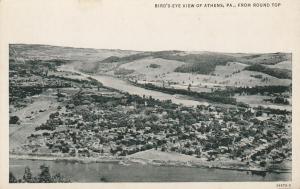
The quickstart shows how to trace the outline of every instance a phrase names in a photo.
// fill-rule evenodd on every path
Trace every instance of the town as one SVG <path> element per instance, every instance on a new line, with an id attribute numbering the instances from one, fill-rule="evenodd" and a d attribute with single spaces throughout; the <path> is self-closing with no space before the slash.
<path id="1" fill-rule="evenodd" d="M 52 102 L 48 105 L 54 108 L 45 123 L 38 125 L 28 137 L 18 150 L 11 148 L 11 153 L 42 154 L 77 157 L 118 157 L 127 156 L 142 151 L 153 149 L 165 152 L 175 152 L 195 157 L 209 162 L 213 161 L 232 160 L 239 162 L 244 166 L 255 167 L 264 170 L 286 168 L 286 162 L 291 160 L 291 112 L 270 110 L 262 107 L 255 108 L 247 106 L 242 106 L 219 104 L 201 105 L 190 107 L 174 104 L 170 100 L 162 101 L 151 97 L 133 95 L 108 88 L 91 78 L 82 79 L 76 79 L 76 74 L 59 72 L 55 69 L 48 69 L 57 63 L 50 64 L 22 64 L 11 67 L 10 76 L 10 98 L 12 111 L 32 103 L 34 95 L 50 97 Z M 10 123 L 19 127 L 24 127 L 19 117 L 15 115 L 10 117 Z M 31 112 L 29 116 L 25 117 L 25 121 L 33 119 L 37 112 L 44 112 L 46 109 L 36 109 Z M 28 96 L 32 101 L 26 101 Z M 33 70 L 31 66 L 37 67 Z"/>

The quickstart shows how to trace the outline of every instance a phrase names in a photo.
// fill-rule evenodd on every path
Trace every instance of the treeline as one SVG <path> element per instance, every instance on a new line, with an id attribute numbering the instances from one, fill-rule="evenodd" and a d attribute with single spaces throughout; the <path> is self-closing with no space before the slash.
<path id="1" fill-rule="evenodd" d="M 71 84 L 69 83 L 64 83 L 60 85 L 47 85 L 47 84 L 43 86 L 39 85 L 31 86 L 14 86 L 10 85 L 9 88 L 10 103 L 16 102 L 14 101 L 17 99 L 23 99 L 29 96 L 39 95 L 47 89 L 52 88 L 58 88 L 71 87 Z"/>
<path id="2" fill-rule="evenodd" d="M 236 99 L 231 97 L 232 96 L 234 95 L 233 91 L 228 90 L 216 91 L 212 92 L 214 93 L 201 92 L 189 91 L 184 89 L 166 88 L 161 87 L 154 85 L 150 83 L 145 84 L 141 84 L 133 83 L 133 84 L 147 89 L 152 90 L 158 91 L 174 95 L 174 94 L 178 94 L 190 96 L 196 98 L 200 98 L 215 102 L 217 102 L 227 104 L 237 104 L 237 103 Z"/>
<path id="3" fill-rule="evenodd" d="M 32 96 L 40 94 L 43 92 L 43 88 L 42 87 L 34 86 L 20 86 L 16 87 L 14 86 L 10 86 L 9 89 L 9 93 L 11 97 L 13 97 L 24 98 L 28 96 Z"/>
<path id="4" fill-rule="evenodd" d="M 160 68 L 161 66 L 157 64 L 150 64 L 149 67 L 152 68 Z"/>
<path id="5" fill-rule="evenodd" d="M 134 72 L 134 70 L 122 68 L 120 68 L 114 71 L 115 76 L 116 75 L 126 75 L 130 74 Z"/>
<path id="6" fill-rule="evenodd" d="M 264 99 L 264 101 L 274 103 L 286 105 L 289 105 L 290 104 L 288 100 L 286 99 L 288 98 L 281 97 L 277 97 L 273 99 L 272 98 L 268 99 Z"/>
<path id="7" fill-rule="evenodd" d="M 50 70 L 56 70 L 57 67 L 67 63 L 69 62 L 69 60 L 57 59 L 42 60 L 38 59 L 31 59 L 29 60 L 25 60 L 25 64 L 24 65 L 27 69 L 32 71 L 37 70 L 44 67 L 48 68 Z M 19 67 L 19 64 L 18 65 Z"/>
<path id="8" fill-rule="evenodd" d="M 282 79 L 292 79 L 292 72 L 290 70 L 277 68 L 270 68 L 260 64 L 255 64 L 250 66 L 249 66 L 245 68 L 245 70 L 261 72 L 277 78 Z"/>
<path id="9" fill-rule="evenodd" d="M 133 61 L 148 57 L 149 55 L 150 57 L 150 53 L 137 53 L 139 54 L 135 54 L 123 57 L 111 56 L 101 61 L 101 63 L 109 63 L 120 62 L 124 62 L 124 63 Z"/>
<path id="10" fill-rule="evenodd" d="M 248 95 L 262 94 L 264 93 L 273 94 L 277 93 L 278 94 L 291 90 L 291 86 L 264 86 L 248 87 L 228 88 L 224 90 L 217 90 L 213 92 L 209 93 L 209 92 L 200 92 L 191 91 L 183 89 L 179 89 L 171 88 L 161 87 L 151 84 L 152 83 L 143 84 L 133 83 L 132 81 L 132 84 L 146 89 L 153 90 L 170 94 L 175 95 L 173 94 L 178 94 L 190 96 L 196 98 L 205 99 L 213 102 L 217 102 L 219 103 L 236 105 L 244 107 L 248 107 L 247 104 L 241 103 L 242 102 L 237 102 L 235 98 L 231 97 L 238 93 L 239 94 L 245 93 Z"/>
<path id="11" fill-rule="evenodd" d="M 52 78 L 63 80 L 65 81 L 74 82 L 80 84 L 84 84 L 89 85 L 102 86 L 103 84 L 97 80 L 91 77 L 88 77 L 88 80 L 80 79 L 70 78 L 61 76 L 51 75 L 47 77 Z"/>
<path id="12" fill-rule="evenodd" d="M 230 89 L 226 89 L 229 90 L 230 90 L 234 93 L 240 93 L 238 94 L 246 93 L 248 95 L 253 95 L 258 94 L 269 93 L 273 94 L 278 93 L 278 94 L 286 92 L 291 90 L 292 89 L 292 85 L 288 86 L 264 86 L 246 87 L 238 87 Z"/>
<path id="13" fill-rule="evenodd" d="M 44 164 L 40 166 L 40 172 L 37 176 L 33 176 L 31 171 L 29 167 L 27 165 L 25 168 L 24 174 L 22 178 L 16 178 L 16 176 L 11 172 L 9 172 L 9 183 L 67 183 L 71 182 L 71 181 L 63 176 L 59 173 L 58 173 L 53 176 L 51 175 L 49 167 Z"/>
<path id="14" fill-rule="evenodd" d="M 26 63 L 29 64 L 39 64 L 50 65 L 51 67 L 55 66 L 59 66 L 67 63 L 71 60 L 59 59 L 50 59 L 46 60 L 36 59 L 32 59 L 30 60 L 26 60 Z"/>
<path id="15" fill-rule="evenodd" d="M 152 98 L 152 96 L 147 97 L 145 96 L 141 97 L 137 95 L 133 95 L 128 93 L 124 93 L 124 97 L 118 98 L 120 97 L 111 97 L 99 95 L 91 95 L 89 101 L 94 102 L 96 102 L 102 104 L 110 104 L 111 106 L 122 105 L 128 105 L 132 103 L 136 103 L 137 106 L 144 106 L 146 101 L 148 107 L 152 107 L 157 106 L 155 105 L 161 106 L 167 109 L 175 109 L 179 106 L 177 105 L 172 103 L 171 100 L 160 101 L 160 100 Z M 74 96 L 73 95 L 72 101 L 69 103 L 72 103 L 77 106 L 82 104 L 84 96 L 82 94 L 78 94 Z"/>
<path id="16" fill-rule="evenodd" d="M 271 114 L 275 114 L 286 115 L 291 114 L 291 111 L 290 111 L 283 109 L 284 110 L 279 109 L 275 109 L 268 107 L 264 107 L 260 106 L 256 109 L 259 110 L 260 110 L 264 112 L 269 112 Z"/>
<path id="17" fill-rule="evenodd" d="M 216 67 L 218 64 L 214 64 L 213 64 L 209 62 L 205 62 L 207 63 L 195 64 L 186 64 L 176 68 L 175 71 L 175 72 L 188 73 L 195 73 L 204 74 L 208 74 L 214 71 Z M 225 65 L 226 63 L 222 64 L 219 64 L 220 65 Z"/>
<path id="18" fill-rule="evenodd" d="M 188 63 L 186 64 L 176 68 L 175 71 L 176 72 L 191 73 L 208 74 L 214 71 L 217 65 L 226 65 L 227 62 L 230 62 L 235 60 L 235 58 L 230 56 L 218 54 L 204 54 L 200 56 L 191 54 L 192 55 L 188 55 L 175 58 L 173 57 L 168 57 L 171 59 L 186 62 Z"/>
<path id="19" fill-rule="evenodd" d="M 237 62 L 239 62 L 247 64 L 257 64 L 274 65 L 280 62 L 285 61 L 291 59 L 291 54 L 287 53 L 282 53 L 279 52 L 275 53 L 257 54 L 245 56 L 239 57 L 237 58 Z"/>

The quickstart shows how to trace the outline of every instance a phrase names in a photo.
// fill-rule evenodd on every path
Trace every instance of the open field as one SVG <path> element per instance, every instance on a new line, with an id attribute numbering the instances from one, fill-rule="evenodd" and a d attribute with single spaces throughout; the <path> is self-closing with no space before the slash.
<path id="1" fill-rule="evenodd" d="M 172 60 L 168 60 L 159 58 L 146 58 L 148 59 L 143 59 L 134 61 L 129 63 L 123 64 L 118 68 L 123 68 L 133 70 L 135 70 L 136 74 L 145 74 L 147 80 L 152 80 L 156 78 L 155 76 L 158 76 L 162 74 L 166 74 L 172 72 L 179 66 L 183 65 L 185 63 L 183 62 L 176 61 Z M 151 68 L 151 64 L 153 65 L 157 65 L 159 67 L 155 68 Z"/>
<path id="2" fill-rule="evenodd" d="M 252 107 L 256 107 L 260 106 L 272 108 L 277 109 L 286 110 L 291 111 L 292 110 L 292 106 L 290 105 L 276 104 L 264 101 L 265 99 L 269 99 L 270 98 L 269 96 L 257 95 L 246 95 L 242 96 L 240 95 L 236 95 L 235 98 L 236 98 L 238 102 L 242 102 L 248 104 Z"/>
<path id="3" fill-rule="evenodd" d="M 285 69 L 292 70 L 292 65 L 290 61 L 282 61 L 284 62 L 280 62 L 274 65 L 269 65 L 268 67 L 272 68 L 276 68 Z"/>
<path id="4" fill-rule="evenodd" d="M 50 98 L 46 99 L 42 97 L 41 98 L 37 98 L 34 102 L 23 109 L 20 110 L 11 114 L 12 116 L 15 115 L 20 116 L 20 125 L 15 124 L 11 124 L 10 126 L 9 133 L 9 139 L 10 151 L 12 151 L 20 147 L 24 144 L 27 139 L 27 137 L 34 133 L 35 132 L 35 128 L 41 124 L 46 122 L 49 118 L 49 115 L 57 110 L 57 102 L 55 102 L 55 100 Z M 39 112 L 39 110 L 43 110 L 43 112 Z"/>
<path id="5" fill-rule="evenodd" d="M 173 87 L 179 89 L 187 89 L 190 84 L 192 91 L 203 92 L 209 92 L 213 89 L 218 88 L 223 88 L 227 86 L 234 87 L 242 87 L 247 86 L 251 87 L 255 86 L 259 86 L 282 85 L 287 86 L 291 84 L 291 79 L 280 79 L 261 72 L 244 70 L 248 65 L 243 63 L 235 62 L 230 62 L 224 65 L 218 65 L 213 73 L 208 75 L 204 74 L 192 73 L 185 73 L 175 72 L 176 67 L 185 64 L 182 62 L 174 61 L 170 61 L 162 59 L 146 58 L 123 64 L 118 68 L 121 69 L 131 70 L 134 72 L 127 74 L 123 75 L 123 77 L 128 78 L 132 80 L 136 80 L 140 83 L 152 83 L 156 85 L 161 86 Z M 155 64 L 159 65 L 159 68 L 150 68 L 150 64 Z M 286 61 L 285 65 L 290 64 L 290 62 Z M 113 74 L 113 71 L 107 73 Z M 269 66 L 276 66 L 277 64 Z"/>
<path id="6" fill-rule="evenodd" d="M 191 161 L 199 161 L 199 159 L 192 156 L 190 156 L 173 152 L 164 152 L 156 150 L 150 149 L 152 150 L 148 150 L 136 153 L 127 157 L 132 158 L 134 158 L 146 160 L 150 160 L 167 161 L 165 160 L 172 161 L 188 162 Z"/>

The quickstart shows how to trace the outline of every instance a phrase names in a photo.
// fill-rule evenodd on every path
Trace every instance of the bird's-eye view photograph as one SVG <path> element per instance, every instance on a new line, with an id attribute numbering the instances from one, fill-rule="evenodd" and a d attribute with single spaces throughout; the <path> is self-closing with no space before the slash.
<path id="1" fill-rule="evenodd" d="M 292 181 L 292 53 L 288 52 L 253 53 L 202 51 L 177 50 L 145 51 L 138 50 L 83 48 L 42 44 L 10 43 L 9 48 L 9 171 L 9 183 L 65 183 L 136 182 L 251 182 Z"/>

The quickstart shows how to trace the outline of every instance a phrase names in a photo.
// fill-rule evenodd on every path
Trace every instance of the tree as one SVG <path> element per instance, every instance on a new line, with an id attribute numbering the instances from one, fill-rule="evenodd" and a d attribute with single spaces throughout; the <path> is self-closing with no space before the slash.
<path id="1" fill-rule="evenodd" d="M 40 166 L 41 174 L 40 172 L 39 177 L 38 179 L 40 183 L 48 183 L 52 182 L 51 176 L 50 174 L 49 167 L 44 164 Z"/>
<path id="2" fill-rule="evenodd" d="M 266 161 L 262 161 L 259 163 L 261 165 L 259 166 L 266 167 L 267 164 Z"/>
<path id="3" fill-rule="evenodd" d="M 32 174 L 30 169 L 27 165 L 25 168 L 25 171 L 23 177 L 24 182 L 30 182 L 28 183 L 32 182 Z"/>
<path id="4" fill-rule="evenodd" d="M 148 119 L 149 121 L 154 122 L 158 120 L 159 118 L 156 114 L 152 113 L 151 113 Z"/>
<path id="5" fill-rule="evenodd" d="M 17 116 L 11 116 L 9 122 L 9 124 L 17 124 L 19 120 L 19 117 Z"/>
<path id="6" fill-rule="evenodd" d="M 16 178 L 11 171 L 10 173 L 9 171 L 9 182 L 12 183 L 20 183 L 24 182 L 33 183 L 64 183 L 71 182 L 71 181 L 63 176 L 59 173 L 58 173 L 53 176 L 50 175 L 49 167 L 44 164 L 40 166 L 41 173 L 36 177 L 32 176 L 32 174 L 30 169 L 27 165 L 25 168 L 25 172 L 23 176 L 23 179 Z"/>
<path id="7" fill-rule="evenodd" d="M 17 179 L 16 178 L 11 171 L 10 173 L 9 171 L 9 183 L 17 183 Z"/>

